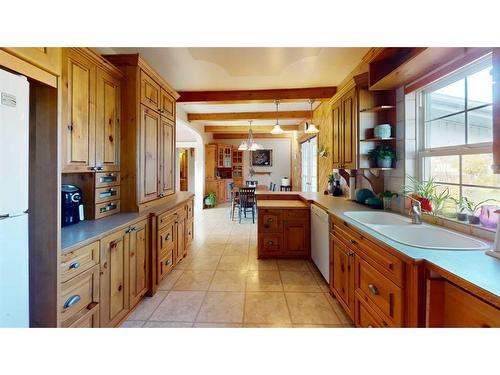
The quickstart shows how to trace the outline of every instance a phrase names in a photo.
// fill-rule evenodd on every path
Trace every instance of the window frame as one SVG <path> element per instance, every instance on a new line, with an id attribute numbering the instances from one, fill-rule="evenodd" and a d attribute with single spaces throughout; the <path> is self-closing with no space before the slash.
<path id="1" fill-rule="evenodd" d="M 436 181 L 437 184 L 448 186 L 454 186 L 458 187 L 459 193 L 459 197 L 463 197 L 463 187 L 482 188 L 500 190 L 500 186 L 496 187 L 481 185 L 476 185 L 463 183 L 463 168 L 462 155 L 491 154 L 493 151 L 493 140 L 490 142 L 468 144 L 469 133 L 467 112 L 491 106 L 493 103 L 468 108 L 468 93 L 467 80 L 465 80 L 464 87 L 464 110 L 451 113 L 444 116 L 433 118 L 432 121 L 453 116 L 459 114 L 464 114 L 465 118 L 465 144 L 453 146 L 447 146 L 431 148 L 426 146 L 426 121 L 425 117 L 427 108 L 425 99 L 427 94 L 439 89 L 480 71 L 489 66 L 492 66 L 492 54 L 490 53 L 472 63 L 431 84 L 424 87 L 417 92 L 416 99 L 417 113 L 416 126 L 416 138 L 417 144 L 415 158 L 416 158 L 417 176 L 420 181 L 426 181 L 425 170 L 425 157 L 448 156 L 459 156 L 459 179 L 458 183 L 443 182 Z"/>

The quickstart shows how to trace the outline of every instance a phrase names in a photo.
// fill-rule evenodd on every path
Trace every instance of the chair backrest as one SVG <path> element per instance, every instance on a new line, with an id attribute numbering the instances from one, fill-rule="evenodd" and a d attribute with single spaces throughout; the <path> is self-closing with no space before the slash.
<path id="1" fill-rule="evenodd" d="M 273 185 L 272 181 L 271 183 L 270 181 L 269 187 L 269 191 L 272 191 Z"/>
<path id="2" fill-rule="evenodd" d="M 255 188 L 251 187 L 243 187 L 239 189 L 239 203 L 241 207 L 247 208 L 252 207 L 255 203 Z"/>
<path id="3" fill-rule="evenodd" d="M 270 190 L 272 191 L 276 191 L 276 185 L 277 187 L 276 183 L 271 183 L 272 185 Z"/>
<path id="4" fill-rule="evenodd" d="M 256 180 L 246 180 L 245 183 L 246 186 L 249 187 L 256 187 L 258 185 L 258 181 Z"/>
<path id="5" fill-rule="evenodd" d="M 280 185 L 280 191 L 291 191 L 291 186 L 286 186 Z"/>
<path id="6" fill-rule="evenodd" d="M 230 190 L 233 190 L 234 186 L 234 182 L 230 182 L 229 185 Z"/>

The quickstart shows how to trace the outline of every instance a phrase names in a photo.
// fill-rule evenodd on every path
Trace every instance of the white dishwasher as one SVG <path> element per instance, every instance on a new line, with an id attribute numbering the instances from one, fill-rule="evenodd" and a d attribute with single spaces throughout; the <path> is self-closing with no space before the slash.
<path id="1" fill-rule="evenodd" d="M 311 207 L 311 257 L 312 259 L 327 282 L 329 281 L 329 265 L 330 261 L 329 240 L 329 216 L 327 212 L 321 208 L 313 204 Z"/>

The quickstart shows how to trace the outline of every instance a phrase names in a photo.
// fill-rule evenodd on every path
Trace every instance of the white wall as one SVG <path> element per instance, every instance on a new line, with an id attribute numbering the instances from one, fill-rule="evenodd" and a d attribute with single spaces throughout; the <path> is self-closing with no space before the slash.
<path id="1" fill-rule="evenodd" d="M 262 139 L 256 139 L 257 143 L 262 144 L 264 149 L 272 149 L 272 167 L 254 167 L 254 171 L 270 171 L 272 175 L 257 175 L 252 178 L 248 174 L 251 167 L 250 152 L 245 150 L 244 154 L 244 179 L 258 180 L 259 184 L 269 186 L 270 181 L 276 184 L 278 190 L 281 183 L 281 179 L 286 176 L 286 177 L 291 178 L 291 139 L 287 138 L 266 139 Z M 231 144 L 237 148 L 243 139 L 229 139 L 225 140 L 215 140 L 222 144 Z"/>

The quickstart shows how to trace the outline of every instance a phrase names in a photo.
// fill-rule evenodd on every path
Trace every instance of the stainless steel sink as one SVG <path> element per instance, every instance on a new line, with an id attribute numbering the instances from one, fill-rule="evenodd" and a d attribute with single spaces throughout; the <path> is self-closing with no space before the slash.
<path id="1" fill-rule="evenodd" d="M 385 212 L 363 211 L 351 211 L 343 213 L 348 217 L 370 228 L 384 236 L 400 243 L 410 246 L 434 250 L 486 250 L 490 248 L 489 245 L 475 238 L 455 232 L 436 226 L 425 224 L 417 225 L 411 223 L 411 219 L 397 214 Z"/>

